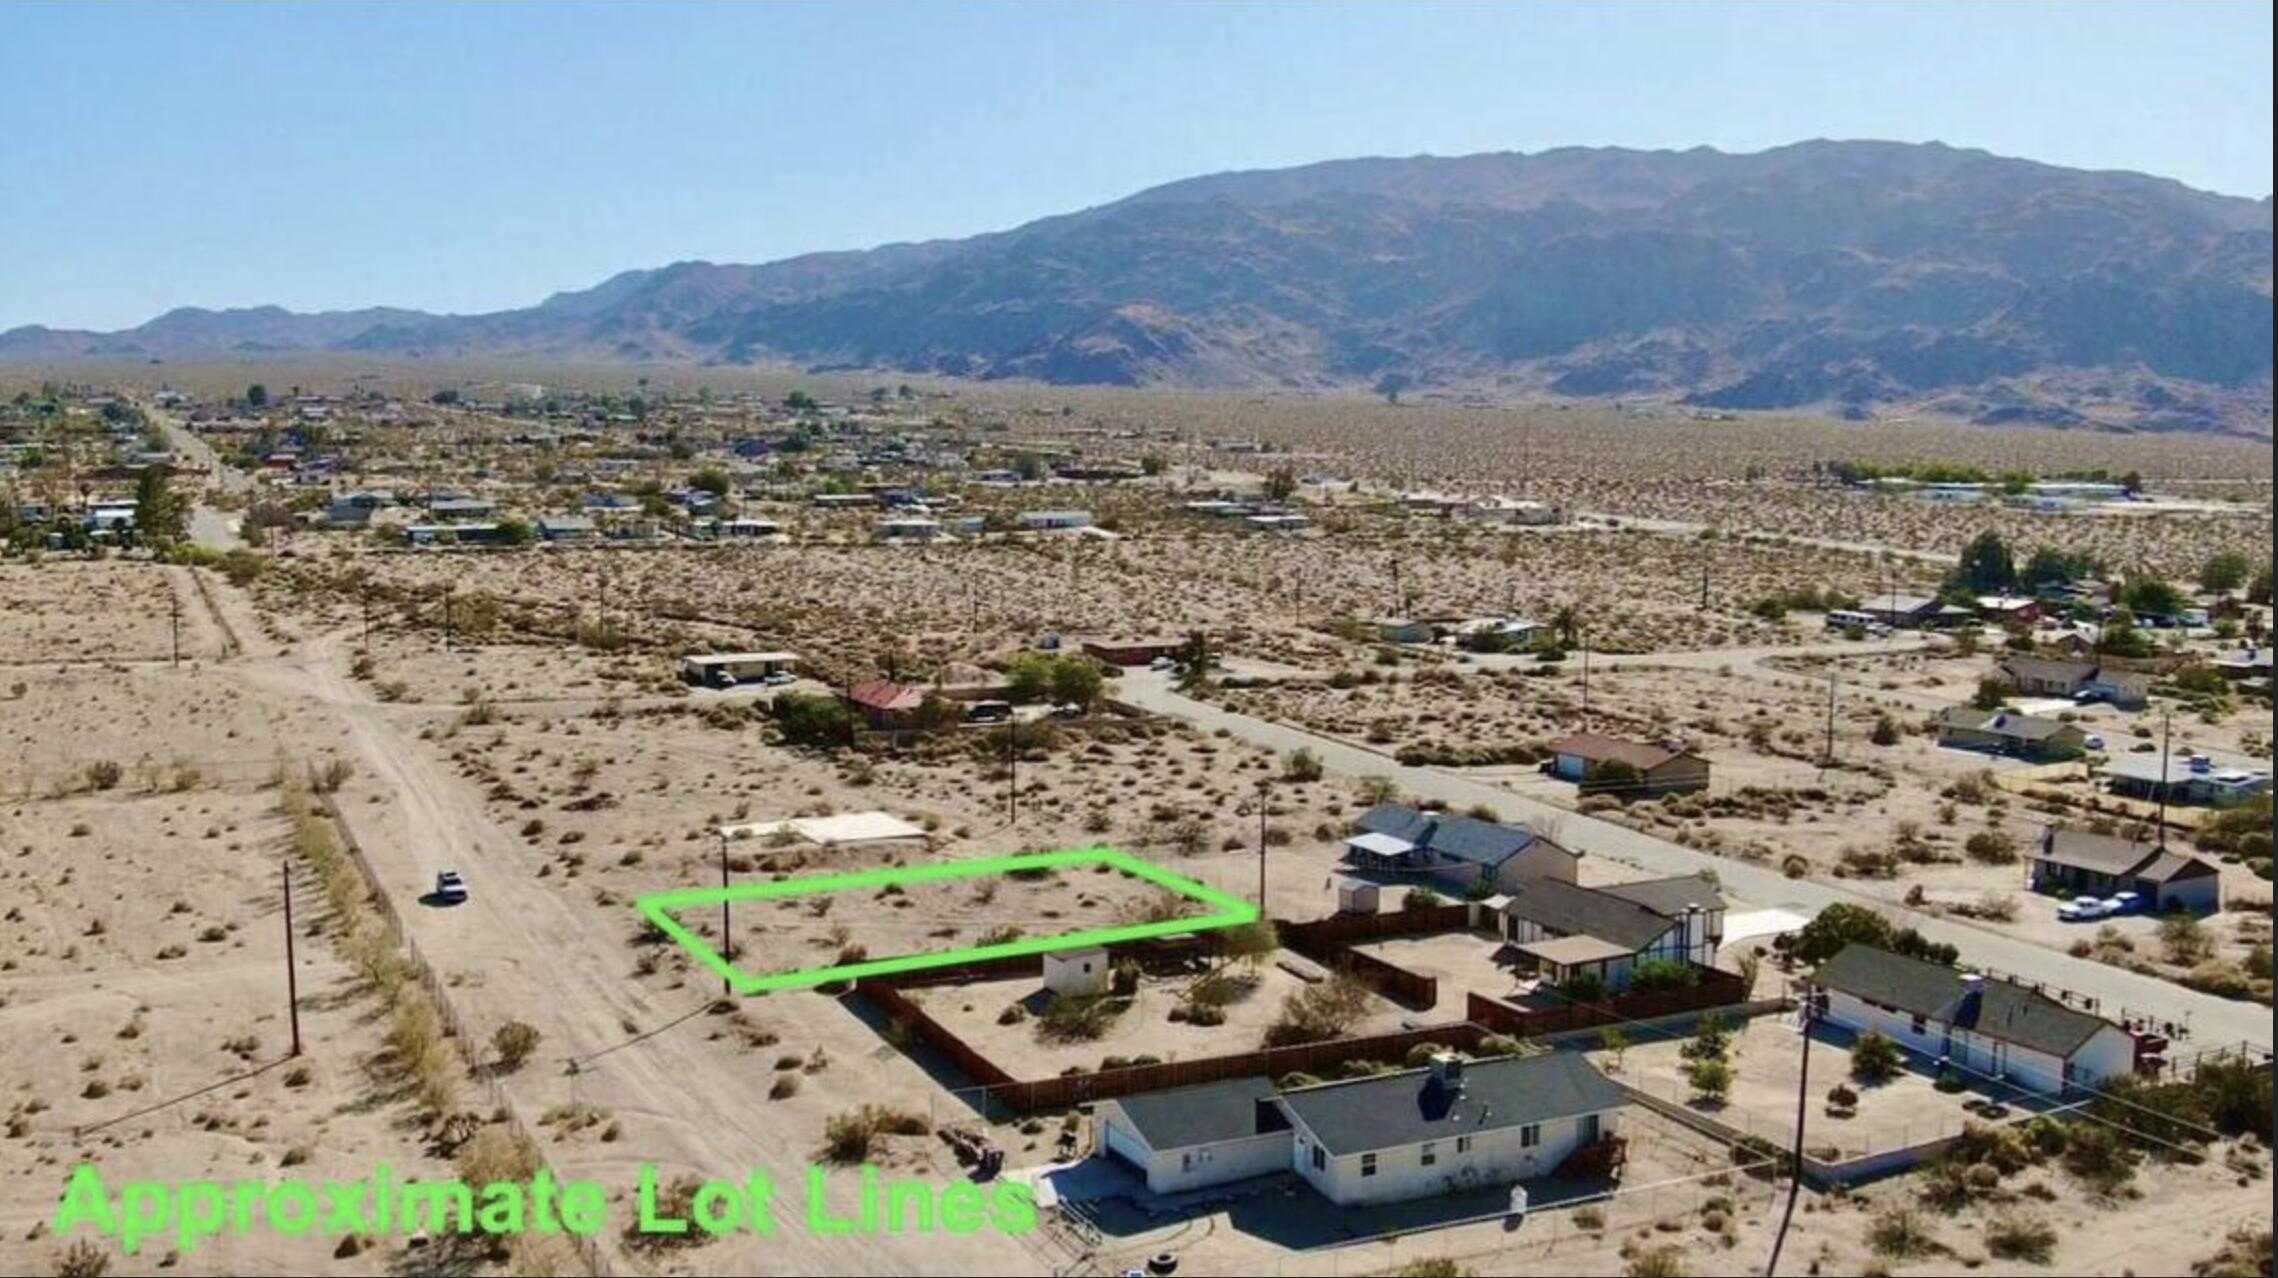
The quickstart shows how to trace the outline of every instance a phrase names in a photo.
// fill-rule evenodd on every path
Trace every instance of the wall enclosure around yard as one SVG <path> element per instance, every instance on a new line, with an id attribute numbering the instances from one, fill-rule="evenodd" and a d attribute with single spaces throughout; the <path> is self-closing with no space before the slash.
<path id="1" fill-rule="evenodd" d="M 1474 1052 L 1490 1034 L 1532 1038 L 1597 1025 L 1744 1003 L 1748 992 L 1740 976 L 1704 968 L 1699 983 L 1683 989 L 1624 994 L 1587 1007 L 1532 1011 L 1471 994 L 1466 1019 L 1391 1033 L 1032 1079 L 1017 1078 L 926 1012 L 902 990 L 979 979 L 1042 975 L 1040 955 L 861 980 L 854 987 L 907 1033 L 936 1050 L 987 1098 L 1017 1114 L 1066 1108 L 1099 1100 L 1240 1077 L 1322 1073 L 1355 1061 L 1402 1061 L 1421 1044 Z M 1385 993 L 1428 1007 L 1436 1001 L 1437 981 L 1353 949 L 1365 941 L 1469 929 L 1470 907 L 1458 904 L 1372 915 L 1335 916 L 1306 923 L 1275 921 L 1282 946 L 1331 968 L 1353 971 Z M 1111 960 L 1133 960 L 1151 971 L 1200 962 L 1220 951 L 1215 934 L 1110 946 Z"/>

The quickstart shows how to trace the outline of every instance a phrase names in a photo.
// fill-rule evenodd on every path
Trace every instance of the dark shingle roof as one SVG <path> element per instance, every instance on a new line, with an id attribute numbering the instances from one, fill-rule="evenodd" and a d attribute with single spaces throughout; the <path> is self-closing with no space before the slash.
<path id="1" fill-rule="evenodd" d="M 1975 1007 L 1959 1006 L 1965 988 L 1962 971 L 1853 943 L 1822 964 L 1812 978 L 1823 986 L 1908 1013 L 1938 1020 L 1952 1010 L 1954 1025 L 1993 1038 L 2060 1057 L 2068 1056 L 2111 1022 L 2062 1004 L 2034 990 L 2000 979 L 1984 977 Z"/>
<path id="2" fill-rule="evenodd" d="M 1341 1156 L 1618 1109 L 1624 1104 L 1624 1095 L 1577 1052 L 1556 1052 L 1541 1056 L 1466 1062 L 1460 1089 L 1452 1092 L 1433 1080 L 1428 1069 L 1293 1089 L 1282 1094 L 1279 1102 L 1332 1155 Z"/>
<path id="3" fill-rule="evenodd" d="M 1962 730 L 1983 731 L 2019 740 L 2032 741 L 2042 740 L 2074 728 L 2063 721 L 2003 710 L 1987 711 L 1967 706 L 1948 707 L 1939 713 L 1938 720 L 1942 726 Z"/>
<path id="4" fill-rule="evenodd" d="M 1689 875 L 1632 882 L 1600 885 L 1596 890 L 1636 903 L 1670 918 L 1681 916 L 1688 905 L 1698 905 L 1703 911 L 1723 909 L 1727 906 L 1716 885 L 1703 875 Z"/>
<path id="5" fill-rule="evenodd" d="M 2035 859 L 2070 868 L 2112 875 L 2125 875 L 2154 855 L 2155 849 L 2149 845 L 2087 830 L 2052 828 L 2044 834 L 2043 845 Z"/>
<path id="6" fill-rule="evenodd" d="M 1161 1151 L 1232 1141 L 1288 1128 L 1287 1118 L 1271 1102 L 1276 1090 L 1271 1081 L 1260 1075 L 1119 1098 L 1114 1101 L 1152 1150 Z"/>
<path id="7" fill-rule="evenodd" d="M 1626 947 L 1633 952 L 1652 944 L 1673 926 L 1672 920 L 1649 906 L 1601 891 L 1555 880 L 1545 879 L 1527 883 L 1517 890 L 1503 908 L 1503 913 L 1563 935 L 1585 935 Z"/>
<path id="8" fill-rule="evenodd" d="M 1546 843 L 1530 831 L 1470 817 L 1427 813 L 1398 804 L 1376 806 L 1358 820 L 1358 828 L 1366 832 L 1385 834 L 1446 857 L 1493 868 L 1538 842 Z"/>

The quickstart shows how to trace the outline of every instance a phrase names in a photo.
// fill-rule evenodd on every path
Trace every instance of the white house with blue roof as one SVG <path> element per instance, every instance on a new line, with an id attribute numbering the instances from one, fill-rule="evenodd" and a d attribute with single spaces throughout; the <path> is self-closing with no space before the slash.
<path id="1" fill-rule="evenodd" d="M 1373 808 L 1357 821 L 1355 834 L 1348 839 L 1343 859 L 1356 870 L 1421 883 L 1460 895 L 1480 891 L 1508 892 L 1539 878 L 1575 883 L 1580 855 L 1528 829 L 1475 818 L 1388 804 Z"/>

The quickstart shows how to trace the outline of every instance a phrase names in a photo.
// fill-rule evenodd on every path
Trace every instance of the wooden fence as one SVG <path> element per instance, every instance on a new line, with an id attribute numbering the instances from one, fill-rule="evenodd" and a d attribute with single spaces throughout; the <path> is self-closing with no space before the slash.
<path id="1" fill-rule="evenodd" d="M 1648 1019 L 1686 1012 L 1740 1004 L 1749 997 L 1746 982 L 1738 975 L 1695 965 L 1698 982 L 1685 987 L 1648 991 L 1627 991 L 1584 1003 L 1576 1002 L 1548 1008 L 1524 1008 L 1471 991 L 1467 996 L 1466 1019 L 1487 1029 L 1518 1037 L 1535 1037 L 1620 1022 Z"/>
<path id="2" fill-rule="evenodd" d="M 903 994 L 905 989 L 983 979 L 1041 976 L 1041 955 L 964 964 L 860 981 L 855 988 L 908 1033 L 938 1051 L 993 1101 L 1016 1113 L 1064 1108 L 1086 1102 L 1232 1078 L 1322 1072 L 1359 1060 L 1402 1062 L 1419 1043 L 1472 1051 L 1487 1032 L 1476 1024 L 1455 1022 L 1392 1033 L 1034 1079 L 1017 1079 Z M 1470 908 L 1460 904 L 1371 915 L 1336 916 L 1304 923 L 1275 921 L 1280 945 L 1324 965 L 1355 972 L 1382 993 L 1427 1009 L 1437 1002 L 1437 980 L 1353 949 L 1356 942 L 1389 937 L 1424 935 L 1468 928 Z M 1135 961 L 1151 972 L 1188 969 L 1220 952 L 1219 933 L 1115 944 L 1107 947 L 1113 961 Z"/>
<path id="3" fill-rule="evenodd" d="M 1088 1102 L 1234 1078 L 1258 1076 L 1277 1078 L 1291 1072 L 1320 1073 L 1359 1059 L 1402 1062 L 1419 1043 L 1465 1050 L 1475 1050 L 1485 1033 L 1472 1024 L 1452 1023 L 1401 1032 L 1033 1079 L 1017 1079 L 936 1020 L 885 979 L 860 981 L 856 988 L 909 1033 L 941 1053 L 974 1083 L 987 1099 L 1017 1114 L 1068 1108 Z"/>

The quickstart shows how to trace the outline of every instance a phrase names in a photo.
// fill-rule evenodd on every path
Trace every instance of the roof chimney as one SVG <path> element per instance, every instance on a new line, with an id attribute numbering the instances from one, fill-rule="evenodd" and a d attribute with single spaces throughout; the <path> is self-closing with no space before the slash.
<path id="1" fill-rule="evenodd" d="M 1458 1093 L 1462 1091 L 1464 1057 L 1448 1050 L 1432 1053 L 1429 1059 L 1430 1079 L 1446 1090 Z"/>

